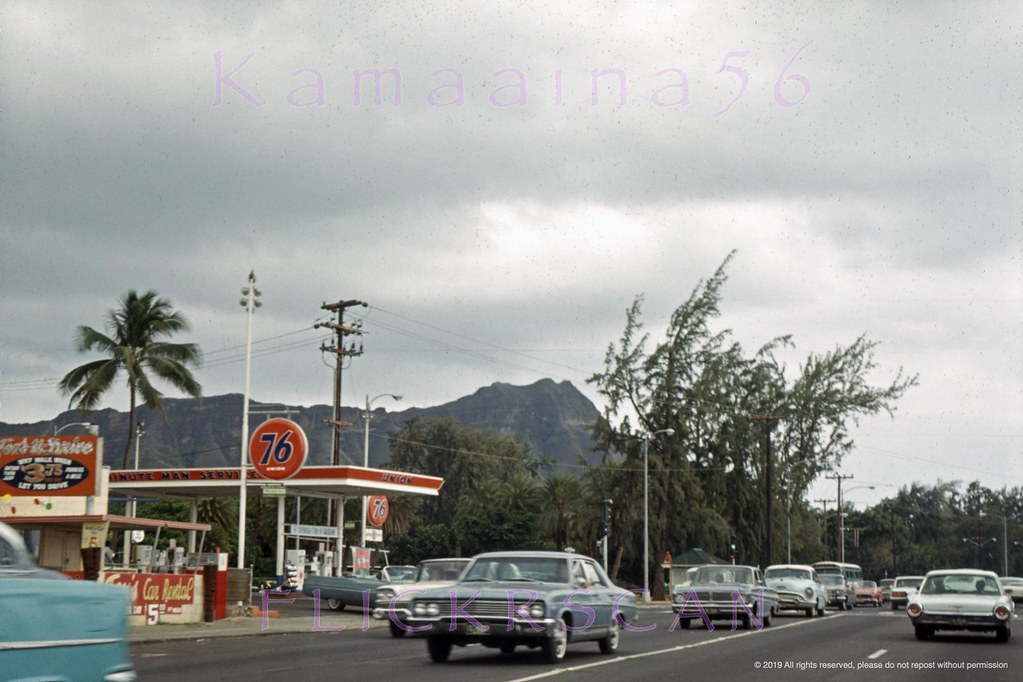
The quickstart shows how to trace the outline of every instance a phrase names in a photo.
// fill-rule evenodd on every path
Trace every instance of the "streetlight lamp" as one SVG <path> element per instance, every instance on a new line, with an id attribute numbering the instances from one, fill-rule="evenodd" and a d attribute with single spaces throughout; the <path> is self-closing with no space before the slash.
<path id="1" fill-rule="evenodd" d="M 997 538 L 993 537 L 984 538 L 983 536 L 977 536 L 973 538 L 967 537 L 963 537 L 962 540 L 965 543 L 969 542 L 976 547 L 976 552 L 975 567 L 980 569 L 980 550 L 989 543 L 997 542 Z"/>
<path id="2" fill-rule="evenodd" d="M 643 567 L 643 601 L 650 602 L 649 579 L 649 489 L 648 480 L 649 476 L 648 457 L 648 444 L 650 439 L 660 434 L 671 436 L 676 432 L 673 428 L 665 428 L 643 436 L 644 486 L 643 484 L 644 506 L 643 555 L 642 563 Z"/>
<path id="3" fill-rule="evenodd" d="M 371 404 L 379 398 L 390 397 L 396 401 L 400 401 L 403 397 L 397 394 L 383 393 L 371 398 L 367 394 L 365 409 L 363 416 L 364 424 L 364 467 L 368 468 L 369 464 L 368 458 L 369 452 L 369 425 L 372 418 L 371 409 Z M 368 497 L 364 495 L 362 498 L 362 508 L 361 541 L 360 546 L 365 547 L 366 541 Z"/>
<path id="4" fill-rule="evenodd" d="M 99 427 L 98 425 L 87 421 L 81 422 L 73 422 L 60 427 L 55 430 L 53 435 L 57 435 L 65 429 L 76 426 L 80 426 L 85 427 L 90 435 L 98 435 Z"/>

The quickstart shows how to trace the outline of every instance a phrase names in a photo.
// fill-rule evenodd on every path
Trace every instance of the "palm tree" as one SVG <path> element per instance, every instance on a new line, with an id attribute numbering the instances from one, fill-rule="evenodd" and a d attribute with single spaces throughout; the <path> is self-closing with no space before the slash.
<path id="1" fill-rule="evenodd" d="M 151 290 L 140 296 L 132 289 L 122 298 L 118 309 L 108 311 L 105 334 L 87 326 L 77 327 L 77 348 L 79 352 L 96 350 L 106 354 L 106 358 L 89 362 L 70 371 L 59 383 L 59 390 L 65 395 L 70 395 L 69 407 L 86 410 L 93 409 L 121 371 L 125 372 L 130 395 L 128 432 L 121 467 L 126 468 L 135 426 L 137 397 L 141 395 L 144 405 L 162 412 L 162 393 L 153 386 L 148 373 L 155 375 L 195 398 L 201 398 L 201 387 L 188 369 L 188 365 L 198 366 L 202 356 L 199 347 L 191 343 L 169 343 L 160 340 L 176 332 L 189 330 L 189 326 L 184 317 L 172 308 L 170 302 L 157 296 L 156 292 Z"/>

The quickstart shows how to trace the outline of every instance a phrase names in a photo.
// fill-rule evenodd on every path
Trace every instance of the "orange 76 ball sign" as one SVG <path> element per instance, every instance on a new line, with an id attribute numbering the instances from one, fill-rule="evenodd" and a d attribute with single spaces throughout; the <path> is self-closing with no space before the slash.
<path id="1" fill-rule="evenodd" d="M 249 444 L 250 460 L 257 473 L 267 479 L 282 480 L 293 476 L 302 468 L 308 451 L 308 444 L 305 433 L 299 425 L 290 420 L 282 418 L 273 418 L 259 425 L 252 433 Z"/>

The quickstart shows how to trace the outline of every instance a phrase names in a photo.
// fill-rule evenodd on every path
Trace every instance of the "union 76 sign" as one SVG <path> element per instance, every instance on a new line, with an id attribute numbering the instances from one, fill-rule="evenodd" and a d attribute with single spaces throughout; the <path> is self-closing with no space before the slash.
<path id="1" fill-rule="evenodd" d="M 265 478 L 276 480 L 283 480 L 293 476 L 302 468 L 308 451 L 308 444 L 305 433 L 299 425 L 290 420 L 282 418 L 273 418 L 259 425 L 253 432 L 250 438 L 249 449 L 251 463 L 258 474 Z"/>

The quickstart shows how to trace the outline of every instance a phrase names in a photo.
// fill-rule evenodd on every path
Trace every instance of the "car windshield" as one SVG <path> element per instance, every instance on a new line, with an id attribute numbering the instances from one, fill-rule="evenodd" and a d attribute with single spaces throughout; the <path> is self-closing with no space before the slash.
<path id="1" fill-rule="evenodd" d="M 907 587 L 918 588 L 921 584 L 923 582 L 923 578 L 897 578 L 895 582 L 895 587 Z"/>
<path id="2" fill-rule="evenodd" d="M 568 561 L 560 558 L 532 557 L 486 557 L 475 560 L 461 578 L 461 582 L 482 581 L 523 581 L 570 583 Z"/>
<path id="3" fill-rule="evenodd" d="M 747 567 L 725 565 L 720 566 L 708 566 L 700 568 L 694 580 L 695 584 L 724 584 L 753 583 L 752 571 Z"/>
<path id="4" fill-rule="evenodd" d="M 765 571 L 765 580 L 790 579 L 797 579 L 812 580 L 811 572 L 805 569 L 793 568 L 770 568 Z"/>
<path id="5" fill-rule="evenodd" d="M 1011 587 L 1023 586 L 1023 578 L 1003 578 L 1001 581 L 1004 586 L 1013 586 Z"/>
<path id="6" fill-rule="evenodd" d="M 820 576 L 822 583 L 830 585 L 844 585 L 844 579 L 841 575 L 827 574 L 823 574 Z"/>
<path id="7" fill-rule="evenodd" d="M 921 588 L 921 593 L 926 595 L 937 594 L 973 594 L 996 595 L 1001 593 L 994 577 L 977 574 L 938 574 L 927 578 Z"/>
<path id="8" fill-rule="evenodd" d="M 868 589 L 873 590 L 877 588 L 876 582 L 870 581 L 864 581 L 861 585 L 861 589 Z"/>
<path id="9" fill-rule="evenodd" d="M 416 582 L 430 581 L 453 581 L 457 579 L 467 564 L 468 560 L 436 561 L 423 562 L 419 567 L 415 579 Z"/>
<path id="10" fill-rule="evenodd" d="M 396 566 L 392 565 L 387 568 L 387 575 L 392 582 L 404 582 L 411 581 L 414 579 L 416 568 L 412 566 Z"/>

